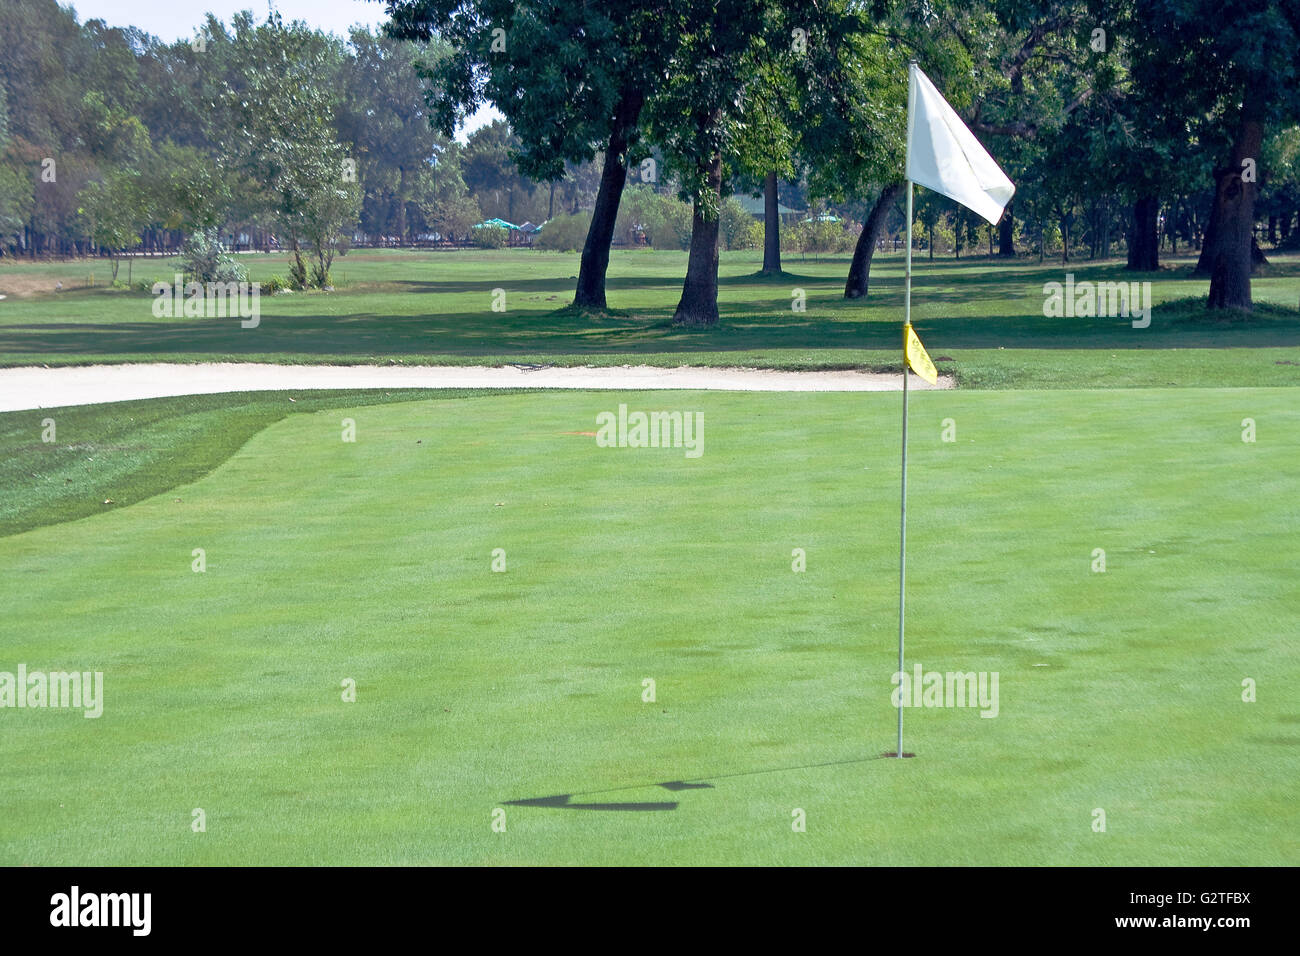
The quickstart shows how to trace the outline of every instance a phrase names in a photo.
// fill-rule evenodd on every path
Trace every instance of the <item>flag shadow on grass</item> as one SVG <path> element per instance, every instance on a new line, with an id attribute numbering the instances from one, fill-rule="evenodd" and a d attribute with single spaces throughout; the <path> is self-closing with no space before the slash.
<path id="1" fill-rule="evenodd" d="M 630 790 L 646 789 L 658 787 L 674 792 L 698 789 L 715 789 L 714 784 L 698 779 L 692 781 L 678 780 L 649 784 L 639 784 L 609 789 L 505 801 L 506 806 L 522 806 L 584 810 L 647 812 L 676 810 L 680 804 L 676 801 L 620 802 L 571 802 L 573 797 L 594 796 Z M 862 763 L 881 759 L 884 755 L 791 767 L 770 768 L 711 776 L 714 780 L 772 773 L 777 773 Z"/>

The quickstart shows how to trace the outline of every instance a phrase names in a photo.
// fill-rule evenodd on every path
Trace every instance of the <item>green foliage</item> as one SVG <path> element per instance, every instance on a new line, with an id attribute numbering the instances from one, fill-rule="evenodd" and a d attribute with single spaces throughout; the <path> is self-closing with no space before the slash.
<path id="1" fill-rule="evenodd" d="M 363 186 L 361 224 L 366 233 L 405 237 L 414 231 L 419 175 L 433 155 L 448 143 L 431 128 L 424 98 L 424 87 L 416 71 L 416 63 L 445 53 L 443 42 L 411 43 L 371 34 L 368 29 L 357 27 L 350 32 L 351 53 L 343 70 L 344 93 L 335 116 L 340 138 L 358 161 L 358 180 Z"/>
<path id="2" fill-rule="evenodd" d="M 260 280 L 260 294 L 272 295 L 291 290 L 291 287 L 288 281 L 282 277 L 277 275 L 273 275 L 265 279 Z"/>
<path id="3" fill-rule="evenodd" d="M 236 134 L 231 146 L 246 174 L 266 189 L 270 209 L 283 239 L 295 258 L 290 279 L 301 286 L 308 283 L 308 268 L 302 257 L 304 246 L 316 260 L 311 271 L 312 284 L 324 285 L 341 233 L 355 224 L 361 197 L 354 160 L 339 141 L 331 120 L 339 107 L 340 94 L 331 79 L 341 68 L 343 54 L 336 40 L 310 30 L 298 21 L 287 25 L 276 12 L 256 29 L 245 20 L 236 20 L 237 39 L 235 56 L 241 74 L 226 81 L 222 101 Z"/>
<path id="4" fill-rule="evenodd" d="M 101 179 L 89 182 L 78 195 L 78 212 L 87 222 L 90 236 L 100 247 L 113 253 L 113 279 L 116 280 L 118 264 L 116 254 L 138 245 L 141 241 L 140 232 L 151 219 L 150 201 L 137 173 L 126 169 L 113 169 Z"/>
<path id="5" fill-rule="evenodd" d="M 887 183 L 903 179 L 908 53 L 916 54 L 916 46 L 899 44 L 899 35 L 935 46 L 935 31 L 923 12 L 914 19 L 900 4 L 894 7 L 886 23 L 877 28 L 858 19 L 847 0 L 830 0 L 826 15 L 812 20 L 806 53 L 788 61 L 793 84 L 799 91 L 795 115 L 790 120 L 800 159 L 808 166 L 808 185 L 813 195 L 835 201 L 872 195 Z"/>
<path id="6" fill-rule="evenodd" d="M 476 247 L 483 249 L 499 249 L 505 247 L 508 242 L 509 231 L 503 227 L 492 225 L 485 225 L 472 228 L 472 239 Z"/>
<path id="7" fill-rule="evenodd" d="M 726 250 L 761 248 L 763 241 L 763 224 L 747 211 L 735 197 L 728 197 L 722 204 L 720 213 L 719 234 L 720 242 Z"/>
<path id="8" fill-rule="evenodd" d="M 188 232 L 218 226 L 228 217 L 235 204 L 236 175 L 222 156 L 213 156 L 193 146 L 180 146 L 169 141 L 160 145 L 145 178 L 145 187 L 151 191 L 156 219 L 165 229 L 178 229 Z"/>
<path id="9" fill-rule="evenodd" d="M 800 2 L 778 3 L 771 0 L 695 0 L 674 5 L 672 29 L 663 32 L 676 41 L 669 44 L 666 76 L 647 105 L 649 136 L 662 148 L 670 171 L 679 179 L 682 197 L 696 206 L 707 220 L 718 217 L 721 196 L 714 176 L 717 160 L 736 161 L 742 157 L 742 143 L 749 145 L 751 168 L 768 165 L 784 136 L 741 136 L 747 125 L 770 123 L 779 111 L 778 96 L 755 96 L 751 89 L 760 87 L 765 74 L 774 83 L 789 55 L 791 29 L 813 14 L 813 5 Z"/>
<path id="10" fill-rule="evenodd" d="M 805 222 L 801 221 L 783 233 L 783 244 L 788 243 L 790 248 L 801 253 L 826 253 L 851 251 L 856 241 L 856 235 L 847 231 L 842 222 L 819 221 Z"/>
<path id="11" fill-rule="evenodd" d="M 20 171 L 5 163 L 0 163 L 0 253 L 7 246 L 11 247 L 16 246 L 23 231 L 23 226 L 31 214 L 32 202 L 32 183 Z"/>
<path id="12" fill-rule="evenodd" d="M 219 239 L 218 231 L 214 228 L 208 228 L 194 233 L 187 237 L 182 247 L 181 262 L 184 273 L 195 281 L 203 283 L 216 282 L 222 283 L 247 281 L 246 269 L 229 256 Z"/>
<path id="13" fill-rule="evenodd" d="M 429 230 L 445 238 L 465 238 L 469 235 L 473 226 L 483 219 L 483 213 L 477 201 L 469 193 L 461 173 L 463 150 L 453 142 L 440 153 L 437 163 L 421 172 L 416 185 L 416 200 Z"/>
<path id="14" fill-rule="evenodd" d="M 537 209 L 536 184 L 517 170 L 513 157 L 521 144 L 505 122 L 496 121 L 475 131 L 469 136 L 466 144 L 459 152 L 459 172 L 469 193 L 476 201 L 484 216 L 519 223 L 526 219 L 539 220 L 544 218 L 544 209 Z"/>
<path id="15" fill-rule="evenodd" d="M 423 42 L 436 36 L 446 41 L 449 48 L 427 58 L 420 71 L 429 83 L 428 97 L 436 126 L 448 139 L 486 101 L 500 107 L 516 137 L 509 149 L 523 174 L 545 180 L 559 179 L 568 163 L 586 163 L 608 144 L 618 101 L 630 90 L 651 91 L 661 73 L 666 33 L 661 10 L 635 3 L 592 4 L 581 0 L 558 0 L 544 4 L 517 3 L 512 0 L 395 0 L 390 6 L 389 34 Z"/>
<path id="16" fill-rule="evenodd" d="M 644 235 L 648 245 L 655 249 L 689 249 L 692 227 L 692 213 L 691 206 L 672 195 L 657 193 L 648 185 L 638 184 L 625 191 L 616 222 L 615 234 L 634 244 L 638 235 Z"/>
<path id="17" fill-rule="evenodd" d="M 559 215 L 548 221 L 533 243 L 538 249 L 566 252 L 582 250 L 590 227 L 592 215 L 588 211 L 570 215 Z"/>
<path id="18" fill-rule="evenodd" d="M 127 112 L 120 107 L 108 104 L 103 93 L 95 88 L 85 92 L 81 105 L 84 112 L 84 123 L 88 133 L 85 144 L 91 153 L 111 162 L 138 165 L 148 155 L 152 148 L 149 133 L 138 117 Z"/>

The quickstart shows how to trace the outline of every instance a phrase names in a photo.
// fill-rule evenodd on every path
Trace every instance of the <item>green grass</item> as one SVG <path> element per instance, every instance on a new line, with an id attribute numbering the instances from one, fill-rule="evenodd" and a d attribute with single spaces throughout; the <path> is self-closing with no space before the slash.
<path id="1" fill-rule="evenodd" d="M 1298 657 L 1296 649 L 1300 411 L 1289 388 L 931 393 L 913 395 L 908 658 L 933 670 L 998 671 L 1001 714 L 991 721 L 966 708 L 908 711 L 905 761 L 872 759 L 894 744 L 889 679 L 896 662 L 897 394 L 554 393 L 338 407 L 275 418 L 202 479 L 121 509 L 0 539 L 7 608 L 0 627 L 0 668 L 103 670 L 107 704 L 98 721 L 67 711 L 0 711 L 0 864 L 436 863 L 1295 864 L 1300 861 Z M 595 447 L 595 415 L 618 405 L 704 412 L 705 454 Z M 579 802 L 677 802 L 671 812 L 606 812 L 507 804 L 560 794 Z M 166 425 L 167 407 L 158 404 L 159 441 L 198 464 L 221 456 Z M 45 445 L 24 453 L 61 474 L 64 451 Z M 357 443 L 340 441 L 340 418 L 356 419 Z M 1258 703 L 1240 701 L 1245 677 L 1258 680 Z M 492 549 L 506 549 L 508 571 L 490 572 Z M 207 811 L 207 833 L 190 832 L 193 808 Z M 807 549 L 807 572 L 791 573 L 794 547 Z M 1256 419 L 1258 442 L 1240 441 L 1244 417 Z M 792 809 L 807 811 L 807 833 L 791 832 Z M 357 680 L 357 703 L 339 699 L 344 678 Z M 207 572 L 191 572 L 192 549 L 206 549 Z M 491 812 L 506 808 L 507 833 L 492 832 Z M 957 442 L 940 441 L 942 419 L 955 419 Z M 1106 549 L 1107 572 L 1091 573 L 1094 548 Z M 642 703 L 642 679 L 656 680 L 657 702 Z M 1106 810 L 1107 833 L 1091 831 L 1094 808 Z M 110 440 L 67 433 L 59 410 L 61 442 Z M 8 448 L 17 413 L 0 418 Z M 667 791 L 671 780 L 713 787 Z"/>
<path id="2" fill-rule="evenodd" d="M 850 303 L 841 298 L 848 257 L 787 257 L 785 278 L 758 280 L 758 253 L 724 253 L 720 273 L 721 326 L 710 330 L 683 330 L 670 326 L 685 266 L 685 253 L 616 250 L 610 262 L 609 315 L 596 317 L 566 308 L 572 297 L 577 256 L 535 251 L 427 252 L 357 251 L 338 261 L 336 292 L 287 295 L 264 299 L 260 327 L 242 330 L 235 319 L 156 319 L 145 293 L 73 288 L 74 275 L 91 267 L 106 275 L 106 263 L 7 264 L 0 268 L 0 291 L 65 277 L 65 292 L 12 296 L 0 303 L 0 366 L 128 361 L 237 361 L 448 364 L 697 364 L 795 368 L 898 369 L 898 331 L 903 309 L 902 259 L 897 253 L 877 256 L 869 299 Z M 1206 315 L 1201 305 L 1209 283 L 1189 277 L 1193 260 L 1175 257 L 1159 274 L 1129 275 L 1118 260 L 1070 264 L 976 259 L 915 261 L 914 322 L 933 355 L 946 356 L 964 388 L 1300 385 L 1300 255 L 1279 255 L 1253 285 L 1257 309 L 1248 321 L 1225 321 Z M 1127 318 L 1044 318 L 1043 283 L 1062 280 L 1068 270 L 1080 281 L 1151 280 L 1154 305 L 1150 329 L 1134 329 Z M 286 272 L 282 257 L 247 256 L 254 281 Z M 175 261 L 140 260 L 134 279 L 171 278 Z M 505 289 L 506 312 L 492 311 L 494 289 Z M 806 312 L 791 311 L 796 288 L 806 293 Z"/>
<path id="3" fill-rule="evenodd" d="M 0 536 L 80 518 L 131 505 L 203 476 L 223 462 L 258 431 L 290 414 L 428 398 L 432 393 L 449 399 L 484 392 L 452 390 L 395 389 L 319 391 L 237 392 L 0 413 L 0 486 L 7 490 L 0 502 Z M 53 419 L 53 441 L 45 442 L 46 421 Z"/>

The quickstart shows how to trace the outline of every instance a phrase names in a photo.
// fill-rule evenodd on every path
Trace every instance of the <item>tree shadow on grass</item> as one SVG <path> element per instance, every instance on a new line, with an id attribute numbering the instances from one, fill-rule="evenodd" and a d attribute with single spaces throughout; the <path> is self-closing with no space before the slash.
<path id="1" fill-rule="evenodd" d="M 791 273 L 772 281 L 755 281 L 748 275 L 721 278 L 720 326 L 703 329 L 671 326 L 678 279 L 643 276 L 614 277 L 609 282 L 611 309 L 600 314 L 571 309 L 572 281 L 563 278 L 492 282 L 409 280 L 396 284 L 417 294 L 394 293 L 384 305 L 409 311 L 384 313 L 366 293 L 266 299 L 258 328 L 242 329 L 237 318 L 87 323 L 81 319 L 98 305 L 109 318 L 120 303 L 81 296 L 68 320 L 0 325 L 0 350 L 10 362 L 67 356 L 111 356 L 119 359 L 328 357 L 339 360 L 415 356 L 593 356 L 623 354 L 756 351 L 766 349 L 897 351 L 904 295 L 896 260 L 891 261 L 876 275 L 868 299 L 844 301 L 840 277 Z M 1300 345 L 1300 312 L 1263 304 L 1246 319 L 1227 320 L 1198 309 L 1193 296 L 1203 294 L 1203 280 L 1183 281 L 1190 267 L 1181 265 L 1161 281 L 1150 328 L 1134 330 L 1129 317 L 1045 317 L 1043 285 L 1073 271 L 1076 281 L 1138 281 L 1115 260 L 1062 267 L 1020 262 L 996 270 L 989 262 L 936 262 L 914 277 L 913 322 L 931 349 L 1111 349 L 1283 347 Z M 482 309 L 445 311 L 445 293 L 483 293 Z M 672 290 L 653 297 L 656 308 L 621 309 L 624 291 Z M 491 311 L 490 291 L 507 287 L 508 312 Z M 806 311 L 794 312 L 787 294 L 795 287 L 807 291 Z M 1300 271 L 1300 264 L 1286 260 L 1275 271 Z M 1167 295 L 1184 291 L 1190 298 L 1169 303 Z M 139 296 L 140 309 L 147 308 L 148 296 Z M 340 311 L 364 303 L 370 309 Z"/>

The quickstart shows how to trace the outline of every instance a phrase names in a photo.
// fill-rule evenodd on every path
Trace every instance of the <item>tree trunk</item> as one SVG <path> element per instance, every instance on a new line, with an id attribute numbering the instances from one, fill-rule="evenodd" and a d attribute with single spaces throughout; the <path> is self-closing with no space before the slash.
<path id="1" fill-rule="evenodd" d="M 1110 259 L 1110 232 L 1111 216 L 1108 196 L 1104 201 L 1103 206 L 1101 225 L 1101 257 L 1104 259 Z"/>
<path id="2" fill-rule="evenodd" d="M 765 207 L 764 212 L 764 255 L 761 276 L 777 276 L 781 274 L 779 201 L 777 175 L 775 171 L 767 173 L 764 188 Z"/>
<path id="3" fill-rule="evenodd" d="M 404 246 L 406 241 L 407 225 L 406 205 L 409 192 L 407 171 L 403 168 L 399 168 L 399 180 L 396 215 L 396 228 L 399 246 Z"/>
<path id="4" fill-rule="evenodd" d="M 1215 171 L 1216 189 L 1211 218 L 1211 230 L 1201 257 L 1208 267 L 1210 284 L 1207 306 L 1212 309 L 1232 308 L 1252 310 L 1251 285 L 1254 208 L 1258 184 L 1242 180 L 1243 160 L 1259 158 L 1264 128 L 1255 110 L 1252 93 L 1248 90 L 1242 108 L 1242 114 L 1228 167 Z"/>
<path id="5" fill-rule="evenodd" d="M 1170 209 L 1165 231 L 1170 238 L 1171 252 L 1172 257 L 1177 257 L 1177 229 L 1178 215 L 1181 201 L 1181 197 L 1175 197 L 1172 207 Z"/>
<path id="6" fill-rule="evenodd" d="M 307 269 L 302 257 L 301 249 L 298 238 L 294 236 L 291 241 L 292 259 L 290 265 L 290 281 L 296 289 L 304 289 L 308 287 L 307 274 Z"/>
<path id="7" fill-rule="evenodd" d="M 1158 261 L 1158 229 L 1157 222 L 1159 203 L 1157 197 L 1150 195 L 1145 195 L 1138 198 L 1133 207 L 1133 217 L 1128 238 L 1128 256 L 1126 269 L 1136 271 L 1155 271 L 1159 268 Z"/>
<path id="8" fill-rule="evenodd" d="M 1252 272 L 1258 271 L 1258 267 L 1264 265 L 1268 265 L 1268 260 L 1252 235 L 1251 244 L 1251 254 Z"/>
<path id="9" fill-rule="evenodd" d="M 627 152 L 630 138 L 636 127 L 645 97 L 641 90 L 627 90 L 622 96 L 614 118 L 592 219 L 584 245 L 573 306 L 601 311 L 606 308 L 605 284 L 611 244 L 622 193 L 627 180 Z"/>
<path id="10" fill-rule="evenodd" d="M 1014 246 L 1014 225 L 1013 212 L 1014 202 L 1010 202 L 1006 207 L 999 224 L 999 255 L 1003 257 L 1014 257 L 1016 254 Z"/>
<path id="11" fill-rule="evenodd" d="M 856 245 L 847 280 L 844 295 L 845 299 L 856 299 L 866 297 L 869 287 L 871 262 L 879 237 L 889 213 L 905 186 L 905 182 L 896 182 L 885 187 L 870 211 Z"/>
<path id="12" fill-rule="evenodd" d="M 673 325 L 696 327 L 714 327 L 720 321 L 717 304 L 719 258 L 718 251 L 719 217 L 706 218 L 698 201 L 694 207 L 688 266 L 681 298 L 673 318 Z M 716 154 L 709 165 L 707 187 L 720 203 L 722 155 Z"/>

